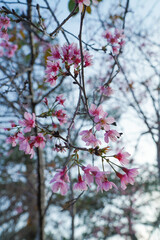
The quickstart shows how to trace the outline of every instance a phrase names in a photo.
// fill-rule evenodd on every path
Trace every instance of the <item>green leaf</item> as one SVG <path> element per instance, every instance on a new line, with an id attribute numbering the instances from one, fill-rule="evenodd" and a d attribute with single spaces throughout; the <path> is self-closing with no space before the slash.
<path id="1" fill-rule="evenodd" d="M 75 6 L 76 5 L 75 0 L 69 0 L 68 7 L 69 11 L 72 12 Z M 74 15 L 78 13 L 78 7 L 77 10 L 76 10 Z"/>

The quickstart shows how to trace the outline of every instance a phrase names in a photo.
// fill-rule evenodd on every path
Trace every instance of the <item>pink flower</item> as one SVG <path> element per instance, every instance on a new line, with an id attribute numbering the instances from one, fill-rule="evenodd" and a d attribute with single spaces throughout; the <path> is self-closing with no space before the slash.
<path id="1" fill-rule="evenodd" d="M 43 101 L 48 107 L 48 99 L 45 97 Z"/>
<path id="2" fill-rule="evenodd" d="M 102 36 L 108 40 L 112 37 L 112 33 L 110 31 L 106 30 L 107 31 L 103 34 L 104 35 Z"/>
<path id="3" fill-rule="evenodd" d="M 105 138 L 104 139 L 106 143 L 109 143 L 109 137 L 110 139 L 110 140 L 114 142 L 118 140 L 116 139 L 120 137 L 120 134 L 115 130 L 108 130 L 110 131 L 106 131 L 106 133 L 104 135 Z"/>
<path id="4" fill-rule="evenodd" d="M 67 122 L 67 118 L 66 114 L 64 110 L 60 109 L 61 110 L 55 111 L 54 115 L 57 117 L 60 123 L 60 125 L 61 125 Z"/>
<path id="5" fill-rule="evenodd" d="M 3 49 L 4 51 L 4 55 L 10 58 L 11 57 L 13 56 L 18 47 L 18 46 L 9 42 L 8 41 L 9 40 L 5 39 L 6 41 L 2 41 L 0 44 L 0 45 Z M 2 37 L 2 33 L 0 32 L 1 37 Z M 3 37 L 5 37 L 4 35 Z"/>
<path id="6" fill-rule="evenodd" d="M 57 60 L 61 58 L 59 46 L 57 45 L 53 47 L 51 47 L 51 52 L 52 56 L 48 57 L 48 59 L 53 60 Z"/>
<path id="7" fill-rule="evenodd" d="M 17 140 L 17 136 L 11 136 L 6 139 L 6 143 L 11 143 L 13 148 L 14 147 L 17 145 L 16 140 Z"/>
<path id="8" fill-rule="evenodd" d="M 126 164 L 130 163 L 129 162 L 129 160 L 127 158 L 131 155 L 127 152 L 123 152 L 123 149 L 125 148 L 123 148 L 118 152 L 119 153 L 113 156 L 118 159 L 121 163 Z"/>
<path id="9" fill-rule="evenodd" d="M 83 178 L 85 182 L 86 182 L 89 187 L 91 186 L 91 182 L 92 184 L 94 180 L 94 176 L 95 176 L 98 171 L 99 173 L 99 171 L 98 167 L 94 166 L 91 166 L 90 164 L 85 167 L 83 165 L 82 169 L 84 172 L 84 176 Z"/>
<path id="10" fill-rule="evenodd" d="M 82 12 L 83 8 L 83 4 L 87 6 L 91 5 L 90 4 L 90 0 L 78 0 L 77 3 L 78 1 L 79 11 Z"/>
<path id="11" fill-rule="evenodd" d="M 19 121 L 19 125 L 27 128 L 24 129 L 24 131 L 25 133 L 30 132 L 33 127 L 34 129 L 35 125 L 35 114 L 33 114 L 35 113 L 31 114 L 27 112 L 25 112 L 24 115 L 25 120 L 21 121 L 20 119 Z"/>
<path id="12" fill-rule="evenodd" d="M 0 16 L 0 30 L 3 26 L 5 29 L 6 31 L 10 23 L 10 19 L 7 17 Z"/>
<path id="13" fill-rule="evenodd" d="M 66 99 L 63 99 L 63 94 L 61 94 L 56 97 L 56 101 L 61 105 L 63 105 Z"/>
<path id="14" fill-rule="evenodd" d="M 47 67 L 45 71 L 47 75 L 46 76 L 48 79 L 53 73 L 55 77 L 56 76 L 60 68 L 60 64 L 57 60 L 57 62 L 55 62 L 47 60 Z"/>
<path id="15" fill-rule="evenodd" d="M 36 136 L 31 136 L 31 140 L 32 140 L 35 147 L 40 147 L 42 150 L 45 146 L 45 143 L 46 139 L 44 137 L 42 133 L 38 133 L 38 135 Z"/>
<path id="16" fill-rule="evenodd" d="M 112 186 L 116 188 L 117 190 L 117 186 L 112 182 L 109 182 L 107 178 L 106 172 L 99 172 L 101 171 L 97 172 L 96 177 L 95 175 L 95 180 L 98 186 L 97 189 L 97 191 L 101 190 L 101 192 L 110 190 L 112 187 Z"/>
<path id="17" fill-rule="evenodd" d="M 107 41 L 112 48 L 113 54 L 116 54 L 116 56 L 119 52 L 119 50 L 124 44 L 125 43 L 123 39 L 124 37 L 123 30 L 121 30 L 115 29 L 113 34 L 107 30 L 103 35 L 103 37 L 107 39 Z"/>
<path id="18" fill-rule="evenodd" d="M 50 182 L 51 183 L 57 181 L 59 179 L 61 179 L 66 182 L 70 182 L 69 179 L 69 177 L 67 173 L 67 167 L 62 168 L 64 169 L 58 169 L 56 170 L 57 172 L 53 178 Z"/>
<path id="19" fill-rule="evenodd" d="M 90 145 L 94 147 L 99 146 L 100 143 L 101 145 L 101 141 L 96 138 L 94 134 L 93 136 L 92 129 L 88 130 L 85 130 L 80 132 L 80 135 L 82 135 L 82 140 L 87 143 L 85 144 L 88 146 Z"/>
<path id="20" fill-rule="evenodd" d="M 106 130 L 104 131 L 109 131 L 110 129 L 110 128 L 109 124 L 111 124 L 115 122 L 115 119 L 113 117 L 109 117 L 107 118 L 105 117 L 109 114 L 106 112 L 105 111 L 102 115 L 102 117 L 100 118 L 96 116 L 94 120 L 97 124 L 96 126 L 96 130 L 99 131 L 102 129 Z"/>
<path id="21" fill-rule="evenodd" d="M 51 183 L 55 182 L 54 183 L 52 186 L 52 191 L 55 192 L 57 192 L 60 188 L 61 195 L 66 195 L 67 192 L 69 188 L 67 184 L 68 181 L 69 183 L 69 177 L 67 173 L 67 169 L 66 167 L 62 169 L 58 169 L 57 171 L 58 171 L 50 182 Z"/>
<path id="22" fill-rule="evenodd" d="M 120 178 L 121 182 L 121 187 L 124 191 L 127 187 L 126 186 L 129 182 L 129 180 L 127 174 L 122 174 L 118 172 L 116 172 L 116 175 Z"/>
<path id="23" fill-rule="evenodd" d="M 84 67 L 87 67 L 92 65 L 92 56 L 87 52 L 89 51 L 84 51 L 83 55 L 84 53 Z"/>
<path id="24" fill-rule="evenodd" d="M 102 115 L 104 112 L 101 104 L 99 107 L 95 107 L 97 106 L 95 104 L 91 104 L 91 106 L 89 110 L 90 115 L 96 117 Z"/>
<path id="25" fill-rule="evenodd" d="M 117 55 L 119 52 L 119 46 L 112 46 L 113 53 Z"/>
<path id="26" fill-rule="evenodd" d="M 29 143 L 30 137 L 25 138 L 21 132 L 17 134 L 19 142 L 19 150 L 21 150 L 25 152 L 25 154 L 29 154 L 31 155 L 30 158 L 33 158 L 34 154 L 33 145 Z"/>
<path id="27" fill-rule="evenodd" d="M 123 167 L 122 170 L 127 174 L 128 178 L 128 182 L 133 185 L 135 180 L 133 179 L 138 175 L 138 171 L 137 168 L 129 169 Z"/>
<path id="28" fill-rule="evenodd" d="M 73 187 L 74 190 L 79 190 L 84 191 L 88 189 L 87 185 L 86 185 L 85 181 L 83 181 L 81 176 L 79 173 L 78 177 L 78 181 Z"/>
<path id="29" fill-rule="evenodd" d="M 101 93 L 102 94 L 109 97 L 109 96 L 113 94 L 113 91 L 111 87 L 100 86 L 99 89 Z"/>
<path id="30" fill-rule="evenodd" d="M 66 195 L 67 191 L 68 191 L 69 187 L 67 184 L 67 183 L 60 179 L 58 179 L 52 186 L 52 190 L 54 193 L 58 192 L 59 188 L 60 190 L 61 195 Z"/>
<path id="31" fill-rule="evenodd" d="M 50 86 L 55 86 L 56 84 L 57 76 L 54 76 L 50 74 L 48 75 L 47 76 L 47 77 L 45 81 L 46 82 L 48 82 L 52 85 Z"/>

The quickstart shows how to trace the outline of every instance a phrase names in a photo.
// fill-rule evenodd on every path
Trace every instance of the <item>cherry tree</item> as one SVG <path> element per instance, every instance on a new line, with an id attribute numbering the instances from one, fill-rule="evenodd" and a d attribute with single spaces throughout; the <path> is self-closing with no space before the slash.
<path id="1" fill-rule="evenodd" d="M 106 192 L 115 189 L 119 192 L 118 187 L 125 190 L 128 184 L 133 185 L 138 172 L 137 168 L 127 166 L 130 155 L 124 146 L 115 151 L 111 149 L 111 142 L 116 142 L 122 137 L 117 128 L 115 118 L 109 114 L 110 108 L 106 109 L 105 101 L 112 93 L 111 83 L 118 73 L 119 67 L 119 58 L 125 43 L 125 35 L 124 31 L 129 2 L 128 0 L 123 10 L 123 19 L 119 28 L 105 29 L 99 37 L 103 39 L 97 48 L 83 40 L 86 14 L 98 5 L 100 1 L 69 1 L 70 14 L 60 22 L 56 15 L 56 5 L 51 6 L 49 2 L 45 0 L 42 7 L 30 0 L 24 3 L 18 1 L 18 7 L 24 5 L 24 9 L 11 8 L 12 3 L 6 3 L 1 9 L 0 23 L 1 37 L 0 49 L 3 59 L 1 68 L 2 72 L 1 76 L 2 102 L 6 116 L 11 123 L 3 129 L 9 134 L 6 143 L 16 147 L 31 159 L 32 164 L 37 163 L 36 171 L 37 183 L 36 188 L 38 230 L 36 234 L 39 239 L 44 239 L 45 214 L 54 193 L 59 193 L 64 196 L 71 191 L 71 207 L 86 190 L 94 188 L 98 192 Z M 94 54 L 98 53 L 104 58 L 110 48 L 109 56 L 114 63 L 107 82 L 103 81 L 91 91 L 91 86 L 89 82 L 89 76 L 93 73 L 90 69 L 94 68 Z M 59 152 L 63 155 L 63 161 L 57 162 L 58 170 L 55 166 L 50 174 L 45 172 L 45 168 L 51 160 L 50 154 L 56 157 Z M 72 24 L 72 20 L 75 14 L 79 15 L 78 35 L 64 29 L 64 25 L 68 22 Z M 45 183 L 49 182 L 51 195 L 46 203 Z M 62 44 L 58 43 L 57 35 L 61 33 L 64 39 Z M 111 178 L 111 170 L 118 181 L 116 184 Z M 34 175 L 36 170 L 31 167 L 27 169 Z M 79 195 L 76 199 L 73 193 L 79 191 Z M 49 155 L 46 149 L 53 149 Z M 36 177 L 28 179 L 33 183 Z M 72 223 L 74 226 L 74 214 L 72 214 Z M 78 179 L 73 184 L 73 178 Z M 74 231 L 71 238 L 74 239 Z"/>

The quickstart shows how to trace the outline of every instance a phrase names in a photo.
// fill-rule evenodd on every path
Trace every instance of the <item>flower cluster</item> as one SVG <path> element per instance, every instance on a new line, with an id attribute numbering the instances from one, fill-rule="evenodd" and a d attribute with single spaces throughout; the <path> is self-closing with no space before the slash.
<path id="1" fill-rule="evenodd" d="M 103 37 L 107 40 L 108 44 L 112 47 L 113 54 L 117 54 L 116 55 L 119 53 L 119 49 L 125 44 L 124 37 L 124 35 L 123 30 L 115 29 L 113 34 L 111 31 L 107 30 L 106 31 L 103 35 Z"/>
<path id="2" fill-rule="evenodd" d="M 34 154 L 34 148 L 32 147 L 39 147 L 43 149 L 45 146 L 45 142 L 46 140 L 42 133 L 38 133 L 37 136 L 26 136 L 22 133 L 24 132 L 25 133 L 31 132 L 32 128 L 35 128 L 35 113 L 31 114 L 27 112 L 24 113 L 24 118 L 23 120 L 19 120 L 19 125 L 22 127 L 24 127 L 23 132 L 18 130 L 14 135 L 7 138 L 6 142 L 12 144 L 13 148 L 14 147 L 18 144 L 19 144 L 19 150 L 26 152 L 24 153 L 30 155 L 30 158 L 33 158 Z"/>
<path id="3" fill-rule="evenodd" d="M 103 109 L 101 105 L 98 107 L 97 108 L 95 104 L 91 104 L 89 111 L 90 116 L 93 117 L 93 120 L 95 124 L 95 127 L 96 131 L 104 130 L 105 132 L 104 136 L 104 140 L 107 144 L 109 141 L 109 139 L 115 142 L 120 136 L 120 134 L 115 130 L 111 130 L 109 126 L 115 122 L 115 119 L 112 117 L 107 117 L 108 115 L 108 113 L 103 111 Z M 88 146 L 90 145 L 95 147 L 99 146 L 100 143 L 101 145 L 101 141 L 96 138 L 95 134 L 91 133 L 95 130 L 93 129 L 89 129 L 91 130 L 85 130 L 79 133 L 82 135 L 82 139 L 86 144 Z"/>
<path id="4" fill-rule="evenodd" d="M 19 144 L 19 149 L 25 152 L 25 154 L 29 154 L 32 159 L 34 155 L 34 147 L 40 147 L 42 150 L 45 146 L 45 143 L 46 139 L 42 133 L 38 133 L 37 136 L 35 136 L 28 134 L 26 136 L 23 134 L 30 133 L 36 126 L 36 117 L 34 113 L 32 114 L 25 112 L 24 114 L 24 118 L 23 120 L 19 120 L 19 128 L 15 123 L 11 123 L 11 127 L 13 128 L 17 127 L 19 129 L 18 130 L 14 135 L 7 138 L 7 143 L 11 143 L 13 148 L 14 147 L 18 144 Z M 59 123 L 59 125 L 61 125 L 67 122 L 67 117 L 65 111 L 62 109 L 57 109 L 57 107 L 61 105 L 64 106 L 65 99 L 64 98 L 62 93 L 55 98 L 54 104 L 53 102 L 51 109 L 49 106 L 48 100 L 46 97 L 43 101 L 48 108 L 48 112 L 43 113 L 39 116 L 41 117 L 45 117 L 50 116 L 56 119 Z M 53 128 L 57 128 L 57 124 L 52 121 L 52 124 Z M 19 130 L 21 126 L 23 128 L 23 132 Z M 10 128 L 6 128 L 7 131 L 11 130 Z M 41 132 L 44 132 L 43 128 Z"/>
<path id="5" fill-rule="evenodd" d="M 66 99 L 62 98 L 64 97 L 63 94 L 59 94 L 61 95 L 58 95 L 53 103 L 51 108 L 49 108 L 49 105 L 48 100 L 46 97 L 43 102 L 45 103 L 49 110 L 49 111 L 45 113 L 47 117 L 48 116 L 51 115 L 52 117 L 56 117 L 56 118 L 58 121 L 60 125 L 61 125 L 67 122 L 67 116 L 65 110 L 61 109 L 57 109 L 57 107 L 61 105 L 64 106 L 64 103 Z M 55 129 L 57 126 L 54 122 L 53 120 L 52 124 Z M 43 116 L 43 113 L 40 115 Z"/>
<path id="6" fill-rule="evenodd" d="M 62 47 L 58 46 L 58 45 L 51 47 L 51 56 L 48 56 L 47 59 L 46 77 L 46 82 L 49 82 L 52 86 L 56 85 L 56 81 L 59 75 L 69 75 L 71 74 L 70 71 L 71 66 L 73 66 L 74 70 L 74 76 L 78 76 L 77 75 L 80 70 L 81 62 L 81 57 L 80 50 L 78 49 L 76 44 L 73 43 L 69 45 L 66 44 Z M 91 57 L 87 51 L 83 51 L 84 65 L 83 67 L 86 67 L 91 65 L 92 63 L 92 61 Z"/>
<path id="7" fill-rule="evenodd" d="M 95 182 L 97 186 L 97 193 L 100 189 L 102 191 L 101 192 L 110 190 L 113 186 L 116 189 L 118 189 L 116 185 L 112 182 L 108 180 L 108 176 L 111 172 L 100 171 L 98 167 L 89 164 L 86 166 L 82 166 L 81 168 L 83 172 L 83 176 L 82 176 L 79 171 L 78 177 L 78 181 L 74 184 L 73 189 L 76 190 L 81 191 L 85 191 Z M 69 179 L 67 172 L 67 167 L 63 168 L 65 169 L 60 169 L 56 170 L 58 171 L 50 182 L 50 183 L 54 183 L 52 186 L 52 190 L 54 193 L 59 191 L 60 189 L 60 193 L 63 195 L 67 194 L 69 187 L 67 183 L 68 182 L 70 182 Z M 129 183 L 133 185 L 134 181 L 134 179 L 137 175 L 138 174 L 138 170 L 136 168 L 132 169 L 122 168 L 122 169 L 125 173 L 126 174 L 121 174 L 118 172 L 116 172 L 116 175 L 120 178 L 121 182 L 121 187 L 124 191 L 126 189 L 126 185 Z"/>
<path id="8" fill-rule="evenodd" d="M 8 56 L 6 57 L 11 58 L 14 54 L 18 47 L 18 46 L 10 42 L 9 41 L 9 37 L 7 33 L 8 26 L 10 25 L 10 21 L 8 17 L 6 17 L 0 16 L 0 40 L 1 38 L 0 45 L 0 54 L 1 58 L 3 56 Z"/>

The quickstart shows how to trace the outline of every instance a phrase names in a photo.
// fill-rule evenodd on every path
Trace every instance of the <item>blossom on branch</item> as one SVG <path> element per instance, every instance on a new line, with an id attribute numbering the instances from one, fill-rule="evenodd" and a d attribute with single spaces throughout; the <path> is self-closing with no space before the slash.
<path id="1" fill-rule="evenodd" d="M 90 0 L 77 0 L 79 8 L 79 11 L 82 12 L 83 8 L 83 4 L 87 6 L 91 5 L 90 4 Z"/>
<path id="2" fill-rule="evenodd" d="M 97 191 L 101 190 L 101 192 L 110 190 L 111 188 L 112 190 L 112 186 L 116 188 L 117 190 L 117 186 L 112 182 L 108 181 L 107 174 L 106 176 L 107 172 L 103 172 L 99 171 L 99 173 L 98 171 L 95 177 L 95 180 L 98 186 L 97 189 Z"/>
<path id="3" fill-rule="evenodd" d="M 82 169 L 84 172 L 84 176 L 83 178 L 89 187 L 92 185 L 90 184 L 94 182 L 94 177 L 97 173 L 98 172 L 100 171 L 98 167 L 90 165 L 89 163 L 86 167 L 84 166 L 83 165 Z"/>
<path id="4" fill-rule="evenodd" d="M 7 29 L 10 24 L 10 19 L 7 17 L 0 16 L 0 30 L 1 30 L 3 26 L 5 29 L 6 31 Z"/>
<path id="5" fill-rule="evenodd" d="M 34 141 L 31 143 L 33 143 L 35 147 L 40 147 L 42 150 L 45 146 L 45 143 L 46 139 L 44 137 L 42 133 L 38 133 L 38 135 L 36 136 L 31 136 L 31 140 Z"/>
<path id="6" fill-rule="evenodd" d="M 78 176 L 78 182 L 76 183 L 75 184 L 73 187 L 74 190 L 79 190 L 84 191 L 88 189 L 86 182 L 82 180 L 82 178 L 80 174 Z"/>
<path id="7" fill-rule="evenodd" d="M 92 134 L 92 129 L 88 130 L 85 130 L 80 132 L 80 135 L 82 135 L 82 139 L 86 144 L 87 146 L 92 145 L 90 146 L 96 147 L 100 145 L 101 143 L 101 141 L 97 139 L 93 133 Z"/>
<path id="8" fill-rule="evenodd" d="M 32 128 L 35 128 L 35 116 L 34 112 L 33 114 L 31 114 L 27 112 L 24 113 L 24 118 L 26 119 L 22 120 L 19 120 L 19 125 L 26 128 L 24 130 L 25 133 L 30 132 Z"/>
<path id="9" fill-rule="evenodd" d="M 118 172 L 116 172 L 116 175 L 120 178 L 121 182 L 121 187 L 124 191 L 127 187 L 126 186 L 129 182 L 129 180 L 127 174 L 122 174 Z"/>
<path id="10" fill-rule="evenodd" d="M 124 149 L 123 147 L 116 155 L 113 156 L 116 158 L 123 164 L 128 164 L 129 162 L 128 157 L 130 157 L 130 154 L 127 152 L 123 152 L 123 148 Z"/>
<path id="11" fill-rule="evenodd" d="M 54 193 L 58 192 L 59 189 L 61 193 L 61 195 L 66 195 L 67 191 L 68 191 L 69 187 L 67 183 L 67 182 L 71 182 L 69 181 L 69 177 L 67 173 L 67 169 L 66 167 L 62 169 L 58 169 L 57 171 L 58 171 L 50 182 L 51 183 L 55 183 L 52 186 L 52 190 Z"/>
<path id="12" fill-rule="evenodd" d="M 106 131 L 104 135 L 104 139 L 106 143 L 109 143 L 109 137 L 110 139 L 110 140 L 114 142 L 118 140 L 116 139 L 120 137 L 120 134 L 115 130 L 108 130 L 110 131 Z"/>
<path id="13" fill-rule="evenodd" d="M 97 115 L 94 120 L 97 124 L 96 125 L 96 130 L 99 131 L 102 129 L 106 131 L 109 131 L 110 130 L 110 126 L 109 125 L 115 122 L 115 119 L 113 117 L 109 117 L 107 118 L 105 117 L 109 114 L 107 112 L 103 112 L 102 116 L 100 119 Z"/>

